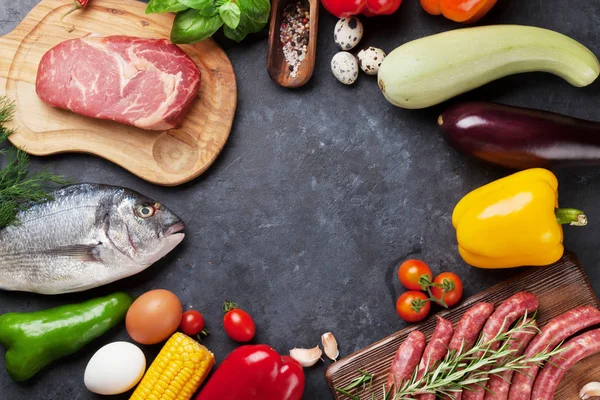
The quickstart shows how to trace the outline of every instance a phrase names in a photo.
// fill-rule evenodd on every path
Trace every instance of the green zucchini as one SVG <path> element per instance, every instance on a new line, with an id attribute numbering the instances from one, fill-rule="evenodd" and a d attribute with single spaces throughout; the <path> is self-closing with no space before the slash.
<path id="1" fill-rule="evenodd" d="M 561 77 L 574 86 L 581 87 L 591 84 L 600 74 L 600 66 L 596 57 L 591 51 L 577 41 L 554 31 L 534 27 L 513 25 L 496 25 L 459 29 L 430 36 L 409 42 L 397 48 L 388 55 L 381 65 L 378 74 L 379 85 L 387 100 L 399 107 L 411 109 L 426 108 L 505 76 L 518 73 L 537 71 L 549 72 Z"/>

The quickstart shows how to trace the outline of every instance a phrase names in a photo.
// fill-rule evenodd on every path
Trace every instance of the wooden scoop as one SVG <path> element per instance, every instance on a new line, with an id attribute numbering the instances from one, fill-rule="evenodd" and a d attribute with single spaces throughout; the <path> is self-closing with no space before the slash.
<path id="1" fill-rule="evenodd" d="M 307 83 L 310 79 L 314 70 L 316 54 L 318 25 L 319 0 L 301 0 L 308 2 L 310 18 L 309 25 L 309 37 L 306 56 L 298 68 L 295 77 L 291 76 L 291 72 L 283 52 L 283 46 L 280 39 L 280 33 L 283 11 L 288 4 L 297 2 L 299 0 L 272 0 L 269 34 L 267 61 L 267 68 L 269 75 L 274 82 L 283 87 L 294 88 L 299 87 Z"/>

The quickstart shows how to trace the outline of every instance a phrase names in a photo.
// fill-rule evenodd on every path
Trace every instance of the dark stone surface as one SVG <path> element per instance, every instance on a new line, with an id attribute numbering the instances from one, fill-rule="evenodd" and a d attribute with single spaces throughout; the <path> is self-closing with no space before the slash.
<path id="1" fill-rule="evenodd" d="M 349 88 L 336 82 L 329 69 L 330 58 L 336 53 L 333 41 L 335 19 L 322 10 L 316 74 L 306 87 L 291 92 L 273 85 L 266 72 L 266 34 L 260 34 L 238 45 L 219 39 L 229 54 L 238 78 L 239 97 L 238 110 L 230 139 L 221 156 L 207 173 L 189 184 L 174 188 L 157 187 L 143 181 L 107 161 L 92 156 L 71 154 L 34 159 L 34 168 L 44 166 L 80 181 L 109 183 L 131 187 L 167 204 L 187 223 L 185 243 L 165 259 L 138 276 L 82 294 L 52 297 L 0 292 L 0 313 L 41 309 L 82 300 L 123 288 L 136 295 L 153 288 L 167 288 L 180 296 L 184 304 L 203 311 L 212 334 L 205 342 L 220 362 L 236 346 L 221 330 L 221 306 L 224 298 L 236 301 L 254 316 L 259 330 L 254 342 L 269 343 L 283 354 L 293 347 L 315 347 L 324 331 L 334 331 L 343 357 L 406 326 L 396 315 L 394 302 L 401 289 L 395 278 L 395 267 L 410 255 L 427 261 L 435 271 L 452 270 L 463 276 L 466 296 L 472 295 L 519 271 L 482 271 L 465 265 L 458 255 L 450 216 L 456 202 L 470 190 L 509 173 L 471 161 L 449 148 L 437 132 L 436 117 L 445 105 L 418 111 L 396 109 L 384 100 L 374 78 L 361 74 L 357 84 Z M 598 119 L 599 82 L 580 90 L 552 75 L 537 73 L 505 78 L 461 98 L 486 100 L 550 110 L 588 119 Z M 600 1 L 501 1 L 482 24 L 507 23 L 541 26 L 567 34 L 600 54 Z M 561 205 L 576 206 L 588 212 L 590 223 L 586 229 L 565 228 L 566 247 L 578 254 L 598 293 L 600 285 L 598 242 L 600 235 L 598 168 L 558 170 Z M 14 384 L 0 369 L 0 399 L 98 399 L 83 386 L 83 372 L 88 359 L 103 343 L 129 339 L 123 326 L 107 334 L 86 349 L 53 365 L 27 385 Z M 407 0 L 395 16 L 365 20 L 365 35 L 359 47 L 374 45 L 389 51 L 406 41 L 457 27 L 454 23 L 424 14 L 416 0 Z M 0 0 L 0 35 L 9 32 L 38 1 L 34 0 Z M 331 399 L 323 374 L 329 361 L 307 371 L 306 399 Z M 156 346 L 143 348 L 150 359 L 160 348 Z"/>

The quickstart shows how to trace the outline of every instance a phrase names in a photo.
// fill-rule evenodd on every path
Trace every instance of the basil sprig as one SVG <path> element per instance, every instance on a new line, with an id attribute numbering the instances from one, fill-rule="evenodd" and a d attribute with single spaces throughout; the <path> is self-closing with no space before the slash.
<path id="1" fill-rule="evenodd" d="M 264 28 L 268 21 L 271 7 L 270 0 L 150 0 L 145 13 L 177 12 L 171 32 L 171 42 L 176 43 L 195 43 L 211 37 L 219 28 L 223 27 L 225 36 L 238 42 L 244 39 L 248 34 L 257 32 Z"/>

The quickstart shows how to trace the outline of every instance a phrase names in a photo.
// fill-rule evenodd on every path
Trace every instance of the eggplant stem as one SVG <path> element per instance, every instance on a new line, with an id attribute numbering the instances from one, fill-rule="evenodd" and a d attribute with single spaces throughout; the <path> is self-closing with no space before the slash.
<path id="1" fill-rule="evenodd" d="M 568 224 L 572 226 L 583 226 L 587 225 L 587 218 L 583 211 L 577 209 L 571 208 L 556 208 L 555 211 L 556 217 L 559 224 Z"/>

